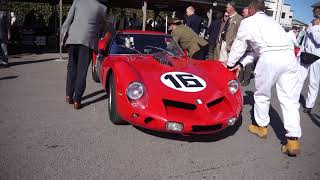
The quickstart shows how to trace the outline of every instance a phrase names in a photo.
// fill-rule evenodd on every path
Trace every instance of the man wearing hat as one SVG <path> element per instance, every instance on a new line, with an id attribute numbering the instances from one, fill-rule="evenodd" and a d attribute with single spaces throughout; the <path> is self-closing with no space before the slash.
<path id="1" fill-rule="evenodd" d="M 229 16 L 229 18 L 225 22 L 221 24 L 218 39 L 218 41 L 215 52 L 219 52 L 218 53 L 214 55 L 214 59 L 217 59 L 225 63 L 227 62 L 228 56 L 229 53 L 234 40 L 236 37 L 238 29 L 243 18 L 243 17 L 236 12 L 236 3 L 233 1 L 231 1 L 227 4 L 226 11 Z"/>
<path id="2" fill-rule="evenodd" d="M 189 54 L 189 56 L 193 59 L 201 60 L 205 60 L 205 58 L 208 52 L 209 48 L 208 42 L 202 38 L 197 35 L 191 28 L 184 25 L 182 23 L 178 18 L 172 18 L 169 22 L 170 28 L 168 28 L 172 31 L 171 34 L 173 37 L 179 44 L 183 50 L 187 50 Z"/>
<path id="3" fill-rule="evenodd" d="M 303 112 L 306 113 L 310 113 L 315 103 L 317 96 L 319 88 L 320 82 L 320 44 L 320 2 L 312 5 L 313 9 L 313 14 L 315 18 L 309 25 L 305 37 L 301 53 L 300 58 L 301 88 L 302 89 L 304 81 L 309 72 L 309 76 L 308 95 L 306 101 L 305 108 Z"/>

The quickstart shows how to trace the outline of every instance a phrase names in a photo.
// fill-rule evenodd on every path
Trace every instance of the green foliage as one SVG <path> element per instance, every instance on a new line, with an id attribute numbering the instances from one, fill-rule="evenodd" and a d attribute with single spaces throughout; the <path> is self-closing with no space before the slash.
<path id="1" fill-rule="evenodd" d="M 43 14 L 45 19 L 46 23 L 48 23 L 48 20 L 54 10 L 57 10 L 55 11 L 59 12 L 59 6 L 57 5 L 52 6 L 52 5 L 45 3 L 38 3 L 22 2 L 6 0 L 1 0 L 0 3 L 0 10 L 6 10 L 4 11 L 14 12 L 17 18 L 17 23 L 18 25 L 22 25 L 24 20 L 25 15 L 31 10 L 33 9 L 35 10 L 37 14 L 36 15 L 40 13 Z M 70 5 L 63 5 L 63 15 L 67 15 Z"/>

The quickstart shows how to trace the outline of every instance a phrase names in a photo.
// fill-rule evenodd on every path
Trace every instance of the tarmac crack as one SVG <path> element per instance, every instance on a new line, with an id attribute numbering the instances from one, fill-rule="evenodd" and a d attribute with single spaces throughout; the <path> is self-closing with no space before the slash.
<path id="1" fill-rule="evenodd" d="M 237 166 L 241 164 L 249 162 L 253 162 L 257 160 L 263 159 L 263 157 L 255 157 L 257 158 L 252 158 L 247 160 L 241 161 L 237 161 L 223 165 L 217 166 L 212 167 L 198 170 L 186 172 L 187 173 L 171 176 L 168 177 L 169 179 L 182 177 L 184 176 L 196 174 L 206 172 L 215 170 L 228 167 L 232 167 Z"/>

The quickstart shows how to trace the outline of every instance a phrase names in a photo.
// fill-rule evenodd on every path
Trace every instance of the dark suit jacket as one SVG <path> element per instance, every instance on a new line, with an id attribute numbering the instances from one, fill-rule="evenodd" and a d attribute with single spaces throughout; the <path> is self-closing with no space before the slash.
<path id="1" fill-rule="evenodd" d="M 208 43 L 211 45 L 215 44 L 220 30 L 220 28 L 222 21 L 219 19 L 215 19 L 217 20 L 212 21 L 208 29 L 209 39 L 208 38 Z"/>
<path id="2" fill-rule="evenodd" d="M 0 42 L 7 42 L 8 40 L 8 36 L 10 27 L 9 14 L 7 12 L 1 11 L 0 12 Z"/>
<path id="3" fill-rule="evenodd" d="M 192 29 L 196 34 L 199 34 L 201 29 L 201 18 L 198 16 L 194 14 L 186 18 L 186 25 Z"/>

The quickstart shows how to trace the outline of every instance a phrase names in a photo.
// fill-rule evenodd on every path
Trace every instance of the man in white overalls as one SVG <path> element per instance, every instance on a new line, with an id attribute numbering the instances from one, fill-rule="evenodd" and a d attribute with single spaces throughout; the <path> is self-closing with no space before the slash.
<path id="1" fill-rule="evenodd" d="M 247 128 L 250 132 L 262 138 L 267 138 L 268 131 L 267 127 L 270 121 L 269 112 L 272 86 L 276 84 L 276 88 L 282 111 L 284 127 L 286 130 L 287 144 L 282 146 L 282 152 L 289 155 L 296 155 L 300 153 L 300 148 L 299 139 L 301 136 L 299 108 L 299 94 L 298 63 L 295 57 L 292 43 L 281 26 L 263 12 L 265 8 L 264 0 L 252 0 L 249 6 L 251 16 L 242 21 L 238 31 L 237 36 L 232 46 L 227 64 L 230 69 L 238 71 L 244 65 L 253 60 L 252 56 L 257 56 L 258 60 L 255 70 L 255 82 L 256 90 L 254 94 L 254 117 L 257 125 L 252 124 Z M 242 62 L 238 62 L 245 52 L 247 48 L 248 44 L 252 47 L 253 53 L 242 60 Z"/>
<path id="2" fill-rule="evenodd" d="M 308 95 L 306 99 L 306 101 L 305 108 L 303 112 L 307 113 L 311 113 L 311 111 L 314 106 L 317 96 L 319 88 L 320 82 L 320 61 L 318 58 L 316 61 L 311 64 L 305 64 L 301 62 L 300 70 L 301 84 L 301 88 L 300 86 L 301 90 L 304 82 L 309 71 L 309 76 Z M 316 4 L 312 5 L 313 9 L 313 13 L 315 18 L 310 24 L 307 30 L 303 44 L 302 48 L 302 52 L 304 52 L 312 54 L 317 56 L 320 57 L 320 2 L 316 3 Z"/>

